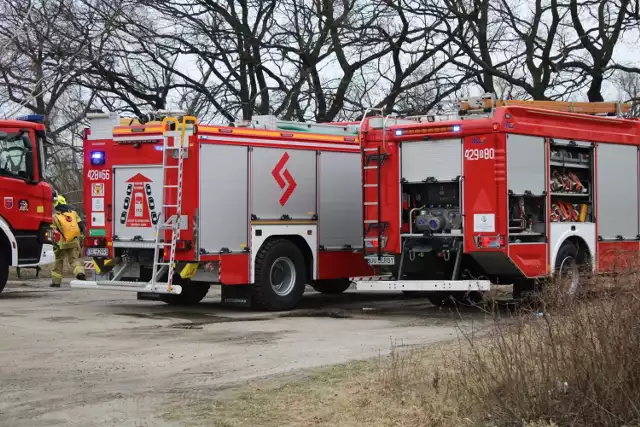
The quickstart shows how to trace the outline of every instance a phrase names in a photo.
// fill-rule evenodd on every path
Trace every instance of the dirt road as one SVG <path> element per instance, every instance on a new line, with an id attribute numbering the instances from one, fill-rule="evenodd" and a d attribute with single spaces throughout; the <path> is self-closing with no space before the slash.
<path id="1" fill-rule="evenodd" d="M 154 301 L 137 301 L 134 293 L 96 292 L 64 288 L 52 290 L 46 287 L 46 281 L 32 281 L 27 285 L 12 282 L 0 298 L 0 426 L 22 427 L 57 426 L 183 426 L 189 420 L 170 422 L 162 416 L 165 406 L 188 401 L 193 397 L 215 396 L 229 389 L 262 377 L 292 373 L 302 369 L 372 357 L 388 352 L 392 341 L 405 346 L 422 345 L 455 338 L 458 325 L 449 312 L 437 309 L 424 300 L 408 299 L 400 294 L 346 294 L 329 297 L 315 293 L 308 294 L 298 309 L 284 313 L 258 313 L 221 306 L 215 289 L 200 306 L 188 309 L 173 307 Z M 479 312 L 471 311 L 465 317 L 476 324 L 480 325 L 486 321 Z"/>

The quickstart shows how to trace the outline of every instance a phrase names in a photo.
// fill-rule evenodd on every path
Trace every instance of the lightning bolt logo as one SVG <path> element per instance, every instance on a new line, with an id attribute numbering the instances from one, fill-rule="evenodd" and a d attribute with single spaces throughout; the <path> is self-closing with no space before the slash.
<path id="1" fill-rule="evenodd" d="M 280 187 L 284 192 L 281 197 L 279 201 L 282 207 L 286 204 L 296 187 L 297 186 L 296 182 L 288 170 L 289 169 L 285 169 L 286 164 L 289 159 L 289 154 L 285 152 L 275 167 L 272 171 L 272 175 Z"/>

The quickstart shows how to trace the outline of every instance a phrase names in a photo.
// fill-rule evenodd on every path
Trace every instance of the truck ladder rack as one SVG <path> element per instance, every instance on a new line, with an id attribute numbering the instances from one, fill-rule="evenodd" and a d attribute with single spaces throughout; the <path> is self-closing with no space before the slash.
<path id="1" fill-rule="evenodd" d="M 593 115 L 604 116 L 615 116 L 620 117 L 633 114 L 635 109 L 637 114 L 638 107 L 631 103 L 611 102 L 573 102 L 529 100 L 497 100 L 495 94 L 484 94 L 484 95 L 460 100 L 458 110 L 440 114 L 435 114 L 408 116 L 403 117 L 403 120 L 417 123 L 479 119 L 491 117 L 498 107 L 518 106 L 534 108 L 552 111 Z"/>
<path id="2" fill-rule="evenodd" d="M 234 123 L 233 126 L 240 127 L 248 127 L 256 129 L 260 129 L 287 132 L 295 132 L 334 135 L 357 138 L 359 129 L 358 125 L 350 124 L 342 125 L 325 123 L 327 124 L 317 123 L 279 120 L 276 116 L 268 115 L 262 116 L 253 116 L 251 120 Z"/>
<path id="3" fill-rule="evenodd" d="M 530 100 L 497 100 L 494 94 L 486 94 L 480 97 L 464 99 L 460 101 L 459 115 L 478 113 L 483 113 L 492 112 L 496 107 L 517 106 L 529 107 L 561 112 L 570 112 L 583 114 L 617 116 L 621 116 L 631 111 L 632 107 L 631 103 L 611 102 L 576 102 L 554 101 Z"/>

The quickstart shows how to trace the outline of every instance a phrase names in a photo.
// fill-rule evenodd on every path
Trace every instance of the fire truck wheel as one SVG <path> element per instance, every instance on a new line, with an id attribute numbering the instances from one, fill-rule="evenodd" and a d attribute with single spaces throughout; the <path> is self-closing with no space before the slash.
<path id="1" fill-rule="evenodd" d="M 274 239 L 264 244 L 256 256 L 255 275 L 255 282 L 252 288 L 252 305 L 258 309 L 274 311 L 288 310 L 297 305 L 304 292 L 307 279 L 307 272 L 304 257 L 299 248 L 291 241 L 284 239 Z"/>
<path id="2" fill-rule="evenodd" d="M 9 261 L 7 253 L 0 255 L 0 291 L 1 293 L 5 286 L 8 279 L 9 269 Z"/>
<path id="3" fill-rule="evenodd" d="M 180 284 L 182 287 L 182 292 L 176 295 L 170 294 L 160 294 L 158 298 L 164 302 L 171 305 L 182 305 L 182 306 L 198 304 L 207 294 L 209 290 L 209 285 L 204 285 L 200 283 L 193 283 L 189 280 L 184 280 L 175 284 Z"/>
<path id="4" fill-rule="evenodd" d="M 318 292 L 326 294 L 339 294 L 344 292 L 350 287 L 351 283 L 348 279 L 333 279 L 329 280 L 321 280 L 315 281 L 311 286 Z"/>
<path id="5" fill-rule="evenodd" d="M 568 242 L 563 243 L 558 252 L 556 258 L 555 272 L 559 281 L 560 286 L 562 286 L 562 292 L 572 296 L 576 294 L 579 290 L 580 284 L 580 270 L 586 258 L 574 243 L 566 241 Z"/>

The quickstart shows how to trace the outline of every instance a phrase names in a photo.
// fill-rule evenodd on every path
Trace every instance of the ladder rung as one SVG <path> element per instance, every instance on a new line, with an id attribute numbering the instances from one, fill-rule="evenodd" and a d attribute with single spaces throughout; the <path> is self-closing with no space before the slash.
<path id="1" fill-rule="evenodd" d="M 374 151 L 378 151 L 378 148 L 364 148 L 363 152 L 364 151 L 367 152 Z"/>
<path id="2" fill-rule="evenodd" d="M 180 186 L 176 185 L 164 185 L 164 188 L 177 188 Z"/>
<path id="3" fill-rule="evenodd" d="M 378 205 L 378 202 L 364 202 L 364 204 L 365 206 Z"/>
<path id="4" fill-rule="evenodd" d="M 170 207 L 177 208 L 178 206 L 179 205 L 168 204 L 164 204 L 161 206 L 166 207 Z"/>
<path id="5" fill-rule="evenodd" d="M 378 166 L 364 166 L 364 168 L 365 170 L 378 169 Z"/>
<path id="6" fill-rule="evenodd" d="M 168 266 L 172 265 L 170 263 L 162 262 L 158 262 L 157 261 L 156 266 Z"/>
<path id="7" fill-rule="evenodd" d="M 367 224 L 377 223 L 380 221 L 376 220 L 365 220 L 364 223 Z"/>
<path id="8" fill-rule="evenodd" d="M 165 165 L 164 168 L 167 169 L 175 169 L 179 168 L 179 166 L 167 165 Z"/>
<path id="9" fill-rule="evenodd" d="M 367 188 L 378 187 L 378 184 L 364 184 L 364 187 Z"/>

